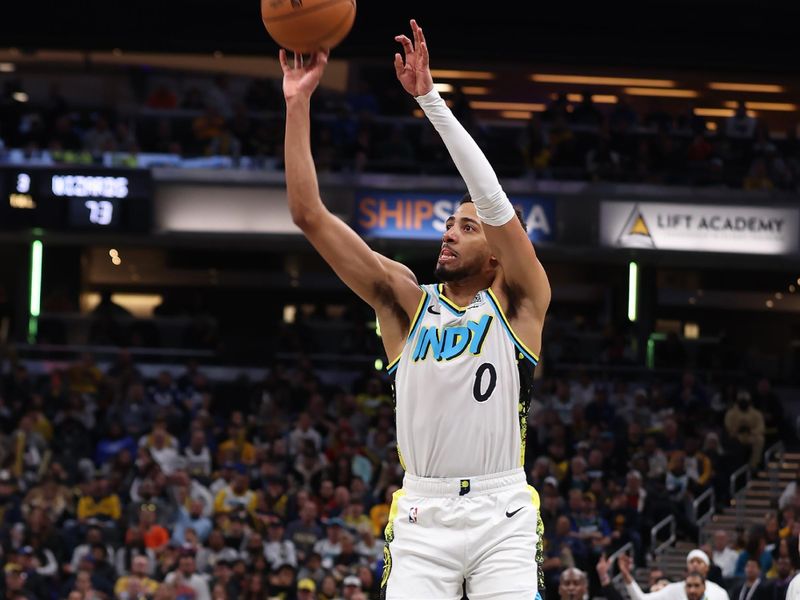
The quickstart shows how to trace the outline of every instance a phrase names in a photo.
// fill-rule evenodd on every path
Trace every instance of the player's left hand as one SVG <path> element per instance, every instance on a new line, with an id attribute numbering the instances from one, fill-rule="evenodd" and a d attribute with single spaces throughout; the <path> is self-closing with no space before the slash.
<path id="1" fill-rule="evenodd" d="M 395 54 L 394 63 L 397 77 L 405 90 L 414 97 L 422 96 L 433 90 L 433 81 L 429 66 L 429 53 L 422 29 L 413 18 L 410 22 L 412 28 L 413 42 L 405 35 L 397 35 L 394 39 L 403 46 L 405 57 L 404 59 L 399 52 Z"/>

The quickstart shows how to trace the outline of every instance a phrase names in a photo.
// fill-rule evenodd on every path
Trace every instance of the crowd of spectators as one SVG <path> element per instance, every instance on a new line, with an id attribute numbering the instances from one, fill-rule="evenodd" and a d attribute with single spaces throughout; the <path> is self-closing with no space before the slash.
<path id="1" fill-rule="evenodd" d="M 697 116 L 691 103 L 680 109 L 655 101 L 635 107 L 622 95 L 615 105 L 595 105 L 590 92 L 584 92 L 580 102 L 570 102 L 564 93 L 551 100 L 545 111 L 514 127 L 499 127 L 472 112 L 468 97 L 457 88 L 448 97 L 457 116 L 472 133 L 503 177 L 533 174 L 541 178 L 698 185 L 722 185 L 762 190 L 796 190 L 800 181 L 800 150 L 796 129 L 774 140 L 766 124 L 749 114 L 742 102 L 732 116 L 715 120 L 711 131 L 708 118 Z M 0 96 L 0 148 L 23 148 L 32 156 L 46 149 L 55 160 L 83 163 L 98 162 L 105 151 L 134 155 L 141 152 L 189 157 L 218 156 L 255 158 L 247 164 L 281 169 L 283 129 L 280 81 L 254 79 L 234 86 L 226 75 L 217 75 L 178 94 L 169 79 L 153 79 L 149 87 L 140 85 L 140 108 L 123 114 L 105 105 L 91 109 L 70 107 L 57 86 L 52 87 L 47 97 L 19 101 L 23 81 L 8 79 Z M 345 94 L 322 90 L 315 97 L 313 147 L 319 171 L 454 174 L 451 162 L 433 129 L 411 115 L 415 104 L 392 85 L 370 85 L 362 80 Z"/>
<path id="2" fill-rule="evenodd" d="M 88 354 L 66 368 L 33 377 L 22 363 L 7 362 L 0 392 L 0 542 L 4 572 L 0 592 L 6 599 L 189 599 L 280 598 L 286 600 L 377 599 L 383 564 L 382 531 L 387 521 L 392 493 L 401 485 L 403 472 L 395 448 L 394 413 L 388 382 L 374 371 L 366 373 L 350 389 L 324 384 L 308 360 L 274 365 L 262 382 L 214 383 L 194 364 L 175 377 L 166 371 L 147 381 L 129 354 L 124 352 L 103 372 Z M 689 507 L 694 496 L 713 486 L 724 504 L 727 472 L 753 457 L 754 449 L 792 434 L 781 429 L 780 404 L 765 379 L 748 388 L 713 384 L 688 372 L 677 381 L 608 381 L 582 374 L 544 378 L 536 385 L 527 438 L 526 466 L 529 482 L 539 490 L 545 533 L 544 572 L 548 590 L 555 596 L 560 572 L 573 565 L 591 573 L 599 557 L 631 541 L 639 565 L 647 560 L 649 525 L 671 514 L 677 518 L 681 538 L 697 540 L 698 531 Z M 785 493 L 781 510 L 766 525 L 764 549 L 799 532 L 800 497 L 795 491 Z M 737 573 L 747 566 L 737 553 Z"/>

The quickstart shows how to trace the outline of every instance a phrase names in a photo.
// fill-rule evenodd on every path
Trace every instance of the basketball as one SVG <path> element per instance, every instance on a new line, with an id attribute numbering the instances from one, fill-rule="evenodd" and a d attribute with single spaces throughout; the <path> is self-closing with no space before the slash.
<path id="1" fill-rule="evenodd" d="M 281 47 L 300 53 L 310 53 L 322 48 L 329 49 L 341 42 L 352 28 L 356 11 L 356 0 L 261 0 L 261 9 L 263 22 L 269 34 Z"/>

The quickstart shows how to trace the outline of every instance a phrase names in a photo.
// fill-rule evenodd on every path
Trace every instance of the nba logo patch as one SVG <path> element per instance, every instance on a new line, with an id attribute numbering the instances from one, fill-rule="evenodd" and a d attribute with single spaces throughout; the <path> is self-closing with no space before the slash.
<path id="1" fill-rule="evenodd" d="M 411 507 L 409 510 L 408 517 L 409 523 L 413 524 L 417 523 L 418 510 L 417 507 Z"/>

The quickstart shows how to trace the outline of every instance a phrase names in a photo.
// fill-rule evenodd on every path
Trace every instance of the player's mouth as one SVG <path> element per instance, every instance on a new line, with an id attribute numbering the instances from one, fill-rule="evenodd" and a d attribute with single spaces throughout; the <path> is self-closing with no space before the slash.
<path id="1" fill-rule="evenodd" d="M 458 255 L 457 253 L 453 251 L 448 247 L 444 246 L 440 253 L 439 259 L 439 263 L 444 263 L 449 262 L 456 259 Z"/>

